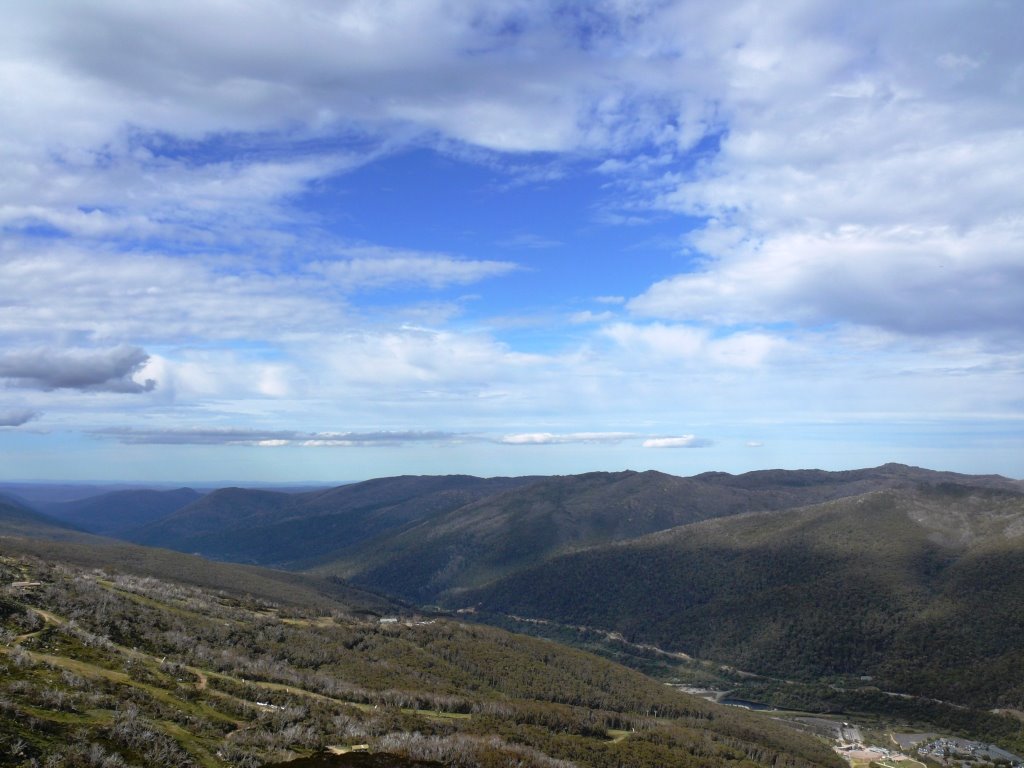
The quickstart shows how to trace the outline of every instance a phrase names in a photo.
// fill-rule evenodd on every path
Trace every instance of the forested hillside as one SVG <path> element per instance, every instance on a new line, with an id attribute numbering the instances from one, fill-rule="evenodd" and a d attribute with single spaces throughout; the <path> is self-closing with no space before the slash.
<path id="1" fill-rule="evenodd" d="M 54 518 L 95 534 L 111 536 L 117 536 L 165 517 L 200 498 L 202 494 L 188 487 L 167 491 L 144 489 L 113 491 L 72 501 L 53 502 L 37 504 L 37 508 Z"/>
<path id="2" fill-rule="evenodd" d="M 427 519 L 415 528 L 369 541 L 355 553 L 321 567 L 321 572 L 341 574 L 359 584 L 422 602 L 433 602 L 451 592 L 480 585 L 562 553 L 598 544 L 626 540 L 695 522 L 761 510 L 782 510 L 888 488 L 910 488 L 952 482 L 967 482 L 980 487 L 1017 491 L 1023 488 L 1017 482 L 997 477 L 972 477 L 891 464 L 875 468 L 840 472 L 769 470 L 737 475 L 710 472 L 685 479 L 657 472 L 594 473 L 550 478 Z"/>
<path id="3" fill-rule="evenodd" d="M 13 499 L 0 499 L 0 535 L 48 536 L 73 538 L 81 533 L 80 530 L 66 523 L 38 512 L 24 505 Z"/>
<path id="4" fill-rule="evenodd" d="M 570 554 L 451 598 L 452 605 L 614 630 L 626 637 L 773 676 L 810 680 L 825 676 L 871 677 L 880 687 L 982 707 L 1024 708 L 1024 646 L 1018 641 L 1024 631 L 1024 494 L 949 484 L 912 490 L 882 491 L 790 511 L 747 514 L 682 527 L 634 541 Z"/>
<path id="5" fill-rule="evenodd" d="M 738 475 L 708 473 L 686 478 L 655 472 L 592 473 L 556 477 L 480 478 L 462 475 L 383 478 L 304 493 L 226 487 L 201 496 L 192 491 L 123 491 L 43 507 L 82 528 L 150 546 L 164 547 L 217 559 L 335 575 L 421 603 L 435 602 L 449 591 L 475 587 L 565 552 L 599 544 L 627 540 L 694 522 L 759 510 L 782 510 L 883 489 L 956 482 L 1009 491 L 1021 490 L 1021 483 L 996 476 L 965 476 L 891 464 L 874 468 L 841 472 L 769 470 Z"/>
<path id="6" fill-rule="evenodd" d="M 282 567 L 298 568 L 360 549 L 371 538 L 398 533 L 426 519 L 460 507 L 493 494 L 532 483 L 536 478 L 479 478 L 461 475 L 382 478 L 313 492 L 289 493 L 237 488 L 220 489 L 155 522 L 123 533 L 122 537 L 140 544 L 165 547 L 221 559 Z"/>
<path id="7" fill-rule="evenodd" d="M 5 539 L 0 548 L 0 766 L 257 766 L 331 748 L 338 751 L 354 748 L 459 766 L 769 766 L 798 768 L 839 764 L 825 744 L 770 720 L 691 698 L 609 662 L 547 642 L 429 617 L 385 621 L 337 606 L 329 611 L 281 604 L 251 593 L 246 597 L 108 569 L 84 569 L 19 553 L 17 540 Z"/>

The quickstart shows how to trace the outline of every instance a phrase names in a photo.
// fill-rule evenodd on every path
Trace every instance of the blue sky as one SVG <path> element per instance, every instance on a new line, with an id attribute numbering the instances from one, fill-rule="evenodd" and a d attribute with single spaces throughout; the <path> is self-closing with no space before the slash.
<path id="1" fill-rule="evenodd" d="M 341 0 L 0 2 L 0 366 L 0 480 L 331 482 L 405 473 L 542 474 L 653 468 L 677 474 L 779 467 L 853 468 L 895 461 L 941 469 L 1024 476 L 1024 76 L 1024 17 L 1013 2 L 757 2 L 466 0 Z"/>

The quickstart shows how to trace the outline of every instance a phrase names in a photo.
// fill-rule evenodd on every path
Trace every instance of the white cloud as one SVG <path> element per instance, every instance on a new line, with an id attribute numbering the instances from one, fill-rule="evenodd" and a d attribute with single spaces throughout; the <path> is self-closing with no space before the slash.
<path id="1" fill-rule="evenodd" d="M 1014 4 L 874 4 L 870 8 L 826 2 L 736 0 L 709 6 L 686 2 L 598 2 L 561 14 L 548 2 L 391 2 L 101 2 L 8 4 L 0 34 L 0 244 L 0 346 L 8 354 L 47 349 L 46 360 L 6 358 L 7 379 L 29 412 L 46 411 L 48 426 L 146 424 L 156 436 L 183 424 L 302 424 L 288 429 L 179 434 L 179 443 L 370 445 L 367 435 L 410 425 L 547 442 L 601 441 L 588 424 L 636 425 L 634 442 L 674 439 L 649 433 L 660 424 L 686 424 L 703 435 L 714 420 L 771 418 L 846 421 L 927 418 L 1016 418 L 1020 413 L 1024 211 L 1024 78 Z M 434 147 L 528 184 L 578 179 L 585 164 L 605 194 L 593 214 L 605 224 L 640 225 L 679 214 L 706 221 L 684 239 L 678 269 L 632 297 L 596 296 L 596 310 L 567 315 L 566 304 L 538 309 L 536 296 L 505 297 L 504 318 L 425 301 L 417 290 L 457 287 L 512 274 L 517 265 L 490 257 L 487 248 L 548 246 L 571 230 L 499 239 L 523 225 L 466 234 L 473 248 L 451 253 L 388 248 L 347 237 L 344 215 L 303 213 L 301 203 L 340 175 L 410 147 Z M 122 347 L 147 351 L 137 366 L 67 378 L 70 357 Z M 146 398 L 90 393 L 91 411 L 82 411 L 80 387 L 138 386 L 148 378 L 160 383 Z M 565 249 L 521 252 L 522 263 L 576 258 Z M 352 433 L 326 433 L 315 415 L 353 426 Z M 516 298 L 546 319 L 514 317 Z M 381 298 L 361 291 L 398 288 L 411 295 Z M 528 425 L 560 425 L 561 432 L 512 432 Z M 628 290 L 623 283 L 580 288 L 589 292 Z"/>
<path id="2" fill-rule="evenodd" d="M 161 403 L 186 402 L 230 398 L 285 399 L 302 394 L 306 378 L 292 359 L 274 362 L 265 358 L 282 358 L 281 354 L 271 349 L 257 349 L 249 352 L 229 346 L 208 344 L 203 348 L 178 347 L 166 355 L 153 355 L 138 375 L 155 378 L 160 384 L 157 396 Z"/>
<path id="3" fill-rule="evenodd" d="M 569 317 L 569 322 L 580 325 L 606 322 L 614 318 L 614 313 L 609 311 L 595 313 L 589 310 L 572 313 Z"/>
<path id="4" fill-rule="evenodd" d="M 558 434 L 546 432 L 538 432 L 536 433 L 529 433 L 509 434 L 502 437 L 499 442 L 508 445 L 554 445 L 580 443 L 618 443 L 637 436 L 631 433 L 615 432 L 587 432 Z"/>
<path id="5" fill-rule="evenodd" d="M 286 366 L 279 365 L 262 365 L 257 381 L 257 387 L 260 394 L 269 397 L 281 398 L 289 395 L 291 391 L 289 380 L 289 372 Z"/>
<path id="6" fill-rule="evenodd" d="M 683 435 L 685 436 L 651 438 L 643 441 L 642 447 L 647 448 L 696 448 L 709 446 L 710 442 L 705 439 L 701 439 L 694 435 Z"/>
<path id="7" fill-rule="evenodd" d="M 153 2 L 140 6 L 109 3 L 55 7 L 46 2 L 9 10 L 1 39 L 12 86 L 29 81 L 39 86 L 6 108 L 26 132 L 19 138 L 32 143 L 97 146 L 125 123 L 198 138 L 211 132 L 262 132 L 297 127 L 326 133 L 349 120 L 382 126 L 403 122 L 493 149 L 518 151 L 571 150 L 581 142 L 610 142 L 639 128 L 631 125 L 625 103 L 634 89 L 614 75 L 620 65 L 601 56 L 617 54 L 634 12 L 603 8 L 586 52 L 577 44 L 578 31 L 567 26 L 572 18 L 541 3 L 516 4 L 423 2 L 415 4 L 385 2 L 327 7 L 314 0 L 225 6 L 187 0 L 182 3 Z M 31 136 L 29 124 L 45 129 L 45 135 Z M 212 30 L 234 30 L 230 40 Z"/>
<path id="8" fill-rule="evenodd" d="M 96 339 L 144 339 L 148 344 L 192 338 L 211 339 L 264 339 L 325 324 L 337 324 L 345 314 L 345 304 L 322 278 L 269 268 L 257 262 L 240 263 L 229 258 L 177 258 L 149 251 L 119 252 L 113 249 L 93 250 L 61 243 L 50 245 L 12 239 L 0 244 L 4 268 L 0 273 L 0 293 L 12 299 L 0 307 L 0 338 L 52 338 L 56 335 L 83 335 Z"/>
<path id="9" fill-rule="evenodd" d="M 361 289 L 408 285 L 423 285 L 436 289 L 452 285 L 465 285 L 489 278 L 505 275 L 517 269 L 517 265 L 511 262 L 491 260 L 465 260 L 437 254 L 426 254 L 375 247 L 366 247 L 346 250 L 355 257 L 342 260 L 317 263 L 314 268 L 347 289 Z"/>
<path id="10" fill-rule="evenodd" d="M 702 61 L 725 130 L 719 150 L 689 172 L 669 168 L 657 176 L 647 171 L 645 192 L 648 205 L 711 220 L 688 240 L 695 260 L 687 271 L 659 282 L 628 304 L 638 315 L 716 325 L 791 323 L 812 326 L 848 322 L 909 334 L 967 334 L 994 339 L 1022 335 L 1024 282 L 1018 256 L 1024 236 L 1024 191 L 1010 170 L 1024 163 L 1024 105 L 1019 51 L 1005 31 L 1011 7 L 990 2 L 967 11 L 955 6 L 927 10 L 913 3 L 874 8 L 867 14 L 833 5 L 774 4 L 770 14 L 757 2 L 736 4 L 734 13 L 695 16 L 695 9 L 680 4 L 667 13 L 678 25 L 663 20 L 665 42 L 686 20 L 695 26 L 682 38 L 682 49 Z"/>
<path id="11" fill-rule="evenodd" d="M 411 443 L 444 444 L 459 443 L 467 439 L 465 435 L 438 431 L 384 431 L 378 432 L 325 433 L 305 440 L 300 444 L 305 447 L 372 447 L 395 446 Z"/>
<path id="12" fill-rule="evenodd" d="M 757 368 L 774 359 L 780 361 L 791 357 L 794 345 L 783 336 L 759 331 L 738 331 L 716 337 L 706 328 L 680 324 L 668 324 L 657 322 L 645 324 L 618 322 L 604 326 L 600 331 L 629 354 L 648 358 L 652 363 L 673 362 L 692 365 L 731 368 Z"/>
<path id="13" fill-rule="evenodd" d="M 454 433 L 434 431 L 314 432 L 287 430 L 262 430 L 251 428 L 222 427 L 218 428 L 171 428 L 161 429 L 105 428 L 94 430 L 92 434 L 98 437 L 111 438 L 128 445 L 243 445 L 261 447 L 350 447 L 399 445 L 410 442 L 439 443 L 461 441 L 465 437 Z"/>
<path id="14" fill-rule="evenodd" d="M 672 358 L 683 359 L 696 357 L 705 347 L 709 339 L 709 334 L 705 329 L 682 325 L 667 325 L 660 323 L 642 325 L 620 322 L 605 326 L 601 331 L 623 348 L 633 350 L 659 358 Z"/>
<path id="15" fill-rule="evenodd" d="M 984 225 L 960 234 L 949 227 L 918 228 L 906 226 L 875 229 L 847 225 L 833 232 L 787 232 L 718 247 L 722 238 L 715 232 L 705 247 L 718 258 L 701 270 L 664 279 L 627 305 L 636 314 L 719 324 L 798 322 L 810 326 L 842 321 L 914 334 L 961 332 L 987 334 L 1024 331 L 1024 316 L 1015 309 L 1024 305 L 1024 280 L 1020 276 L 1018 253 L 1024 244 L 1024 229 L 1010 221 Z"/>
<path id="16" fill-rule="evenodd" d="M 149 149 L 136 148 L 135 141 L 114 135 L 109 144 L 68 154 L 56 147 L 8 167 L 6 183 L 0 186 L 0 226 L 18 230 L 46 225 L 83 240 L 122 238 L 175 238 L 180 246 L 200 247 L 216 242 L 256 242 L 265 250 L 288 240 L 273 229 L 287 219 L 282 203 L 317 180 L 345 171 L 376 156 L 371 151 L 361 158 L 349 155 L 329 154 L 278 159 L 248 158 L 202 162 L 154 155 Z"/>
<path id="17" fill-rule="evenodd" d="M 500 444 L 523 446 L 581 444 L 618 444 L 625 441 L 642 440 L 641 448 L 693 448 L 706 447 L 712 444 L 709 440 L 692 435 L 668 437 L 662 436 L 644 437 L 635 433 L 623 432 L 596 432 L 562 433 L 538 432 L 506 435 L 499 439 Z"/>
<path id="18" fill-rule="evenodd" d="M 173 240 L 178 248 L 207 249 L 244 244 L 261 252 L 291 253 L 311 246 L 309 231 L 322 222 L 302 215 L 291 202 L 314 184 L 411 144 L 463 142 L 498 151 L 576 150 L 583 144 L 612 141 L 629 124 L 629 114 L 591 108 L 610 81 L 592 68 L 601 59 L 565 43 L 570 30 L 559 30 L 560 16 L 541 5 L 521 9 L 484 3 L 360 3 L 328 8 L 316 0 L 226 6 L 187 0 L 183 3 L 56 5 L 46 2 L 7 9 L 0 37 L 0 90 L 12 96 L 0 103 L 0 227 L 24 231 L 50 226 L 76 238 L 137 241 Z M 464 284 L 509 271 L 505 262 L 418 256 L 396 257 L 390 265 L 357 259 L 338 270 L 344 281 L 393 285 L 398 272 L 407 269 L 405 281 L 438 286 Z M 522 11 L 534 18 L 517 33 L 509 35 Z M 519 245 L 552 245 L 535 237 Z M 614 46 L 614 33 L 594 41 Z M 231 40 L 210 30 L 232 29 Z"/>
<path id="19" fill-rule="evenodd" d="M 325 393 L 360 392 L 370 397 L 396 398 L 419 402 L 440 399 L 457 402 L 482 396 L 491 389 L 511 386 L 525 390 L 531 383 L 536 386 L 560 367 L 559 359 L 517 352 L 484 333 L 405 326 L 391 329 L 354 328 L 335 335 L 318 337 L 315 347 L 305 350 L 309 374 L 316 377 L 314 388 Z"/>

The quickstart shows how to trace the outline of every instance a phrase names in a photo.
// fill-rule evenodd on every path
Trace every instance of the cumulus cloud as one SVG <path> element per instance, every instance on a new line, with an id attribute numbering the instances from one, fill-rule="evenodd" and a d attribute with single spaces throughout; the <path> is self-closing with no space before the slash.
<path id="1" fill-rule="evenodd" d="M 18 427 L 38 418 L 41 414 L 37 411 L 30 409 L 12 409 L 14 410 L 0 411 L 0 427 Z"/>
<path id="2" fill-rule="evenodd" d="M 136 9 L 114 4 L 77 5 L 56 11 L 47 5 L 12 8 L 0 33 L 0 87 L 20 96 L 4 102 L 5 150 L 12 161 L 4 168 L 9 219 L 46 221 L 82 232 L 100 232 L 132 225 L 170 221 L 183 208 L 213 227 L 228 211 L 227 202 L 255 204 L 292 193 L 351 164 L 352 158 L 321 151 L 314 157 L 280 157 L 289 142 L 316 147 L 316 141 L 356 133 L 371 149 L 442 137 L 493 150 L 513 152 L 574 151 L 581 146 L 608 146 L 663 130 L 662 126 L 634 119 L 636 101 L 656 104 L 613 75 L 614 53 L 634 15 L 608 7 L 591 11 L 601 17 L 585 23 L 586 49 L 572 18 L 542 3 L 522 8 L 479 2 L 376 3 L 327 7 L 316 0 L 225 6 L 188 0 L 176 4 L 150 3 Z M 211 29 L 238 30 L 232 42 L 208 33 Z"/>
<path id="3" fill-rule="evenodd" d="M 913 3 L 879 7 L 864 15 L 834 5 L 776 4 L 770 18 L 749 2 L 743 15 L 699 13 L 684 3 L 672 7 L 665 16 L 696 24 L 680 41 L 681 48 L 702 59 L 723 127 L 716 147 L 691 171 L 646 172 L 633 202 L 705 219 L 708 223 L 687 238 L 689 264 L 675 276 L 657 282 L 627 305 L 636 315 L 717 325 L 792 323 L 808 328 L 848 322 L 916 336 L 967 335 L 996 339 L 1024 334 L 1024 277 L 1018 258 L 1024 237 L 1024 191 L 1007 170 L 1024 162 L 1024 99 L 1019 48 L 1000 29 L 1010 22 L 1010 7 L 988 2 L 967 13 L 952 5 L 928 14 L 923 27 L 904 24 L 924 9 Z M 665 28 L 679 30 L 665 17 Z"/>
<path id="4" fill-rule="evenodd" d="M 509 434 L 500 438 L 499 442 L 508 445 L 548 445 L 582 443 L 618 443 L 637 436 L 633 434 L 621 432 L 592 432 L 564 433 L 560 434 L 544 432 Z"/>
<path id="5" fill-rule="evenodd" d="M 692 325 L 655 322 L 646 324 L 618 322 L 603 327 L 600 332 L 631 354 L 644 356 L 656 363 L 663 361 L 730 369 L 757 368 L 774 359 L 785 359 L 793 345 L 783 337 L 760 331 L 738 331 L 717 336 L 709 329 Z"/>
<path id="6" fill-rule="evenodd" d="M 711 441 L 694 435 L 674 436 L 647 436 L 626 432 L 598 432 L 558 433 L 539 432 L 531 433 L 507 434 L 497 442 L 507 445 L 532 446 L 541 445 L 584 444 L 617 444 L 625 441 L 640 440 L 642 448 L 698 448 L 712 445 Z"/>
<path id="7" fill-rule="evenodd" d="M 691 4 L 597 4 L 573 14 L 558 14 L 541 2 L 512 7 L 482 3 L 421 3 L 413 10 L 389 3 L 328 9 L 314 1 L 244 7 L 151 4 L 130 12 L 117 5 L 77 6 L 57 14 L 27 6 L 10 15 L 3 39 L 11 90 L 23 82 L 46 83 L 5 104 L 5 134 L 17 160 L 4 169 L 8 198 L 0 200 L 0 221 L 13 226 L 48 224 L 82 236 L 145 235 L 191 227 L 195 237 L 269 230 L 257 222 L 281 220 L 284 200 L 379 153 L 432 134 L 499 151 L 613 151 L 598 167 L 615 178 L 637 178 L 622 204 L 629 217 L 654 207 L 712 220 L 689 244 L 703 259 L 693 269 L 656 285 L 628 304 L 637 315 L 712 323 L 853 322 L 909 333 L 1002 332 L 1024 289 L 1013 259 L 1021 243 L 1022 188 L 1011 171 L 1023 154 L 1020 62 L 1013 40 L 992 31 L 1011 28 L 1007 8 L 988 3 L 965 14 L 955 7 L 935 9 L 911 3 L 854 14 L 840 6 L 780 2 L 769 15 L 756 3 L 737 0 L 714 14 Z M 334 261 L 326 267 L 339 285 L 464 285 L 512 270 L 508 262 L 460 259 L 436 254 L 379 254 Z M 282 151 L 286 135 L 304 147 L 355 127 L 376 137 L 355 151 Z M 719 142 L 691 168 L 685 154 L 709 137 Z M 230 45 L 204 32 L 218 27 L 246 30 Z M 160 42 L 154 49 L 109 43 L 142 39 Z"/>
<path id="8" fill-rule="evenodd" d="M 693 434 L 673 437 L 661 437 L 651 438 L 643 441 L 642 447 L 647 448 L 698 448 L 710 446 L 712 444 L 710 440 L 699 438 Z"/>
<path id="9" fill-rule="evenodd" d="M 90 338 L 144 338 L 148 343 L 197 339 L 273 339 L 282 334 L 342 324 L 347 303 L 319 275 L 299 273 L 270 264 L 210 258 L 181 258 L 147 249 L 93 251 L 80 245 L 31 243 L 14 239 L 0 242 L 0 256 L 5 266 L 0 272 L 0 293 L 9 299 L 0 309 L 0 337 L 47 340 L 55 335 L 86 335 Z"/>
<path id="10" fill-rule="evenodd" d="M 328 387 L 338 383 L 367 390 L 372 395 L 388 392 L 388 396 L 404 401 L 411 397 L 432 401 L 449 399 L 465 406 L 483 390 L 499 385 L 536 386 L 550 374 L 551 368 L 561 368 L 559 359 L 540 355 L 517 352 L 487 334 L 434 329 L 405 325 L 394 329 L 359 329 L 322 340 L 317 348 L 309 351 L 309 359 L 317 364 L 319 376 L 329 380 Z"/>
<path id="11" fill-rule="evenodd" d="M 158 395 L 134 400 L 137 406 L 188 407 L 190 417 L 288 425 L 295 412 L 388 414 L 379 423 L 456 424 L 500 436 L 512 411 L 520 424 L 564 425 L 564 433 L 509 434 L 522 445 L 599 440 L 585 429 L 613 411 L 635 443 L 681 439 L 640 433 L 648 423 L 688 424 L 694 412 L 747 424 L 752 413 L 889 421 L 914 414 L 1019 414 L 1024 294 L 1024 189 L 1015 170 L 1024 164 L 1024 76 L 1013 3 L 942 4 L 913 0 L 864 8 L 829 2 L 724 0 L 713 8 L 690 2 L 597 2 L 564 7 L 536 0 L 497 4 L 483 0 L 327 4 L 314 0 L 224 4 L 184 0 L 176 3 L 9 3 L 0 32 L 1 126 L 0 179 L 0 381 L 48 392 L 25 402 L 69 423 L 115 424 L 119 413 L 53 411 L 85 391 L 139 391 L 159 379 Z M 516 264 L 486 257 L 488 247 L 515 247 L 522 264 L 585 258 L 545 248 L 580 226 L 531 235 L 533 223 L 461 233 L 473 249 L 448 253 L 444 237 L 418 251 L 359 244 L 366 235 L 334 204 L 337 177 L 412 147 L 437 149 L 525 184 L 600 183 L 589 227 L 679 221 L 674 273 L 651 274 L 650 285 L 581 283 L 571 300 L 545 289 L 515 297 L 536 316 L 520 317 L 507 295 L 499 318 L 437 310 L 401 308 L 359 295 L 367 289 L 436 290 L 512 275 Z M 401 434 L 266 430 L 151 432 L 152 441 L 259 446 L 393 444 Z M 599 326 L 540 328 L 539 315 Z M 105 348 L 123 339 L 139 352 L 102 358 Z M 572 315 L 583 295 L 633 293 L 595 297 L 593 311 Z"/>
<path id="12" fill-rule="evenodd" d="M 152 391 L 158 382 L 150 378 L 140 383 L 131 378 L 148 362 L 149 355 L 140 347 L 121 346 L 105 350 L 63 350 L 39 349 L 11 352 L 0 356 L 0 378 L 7 379 L 20 386 L 45 390 L 72 389 L 83 391 L 135 394 Z"/>
<path id="13" fill-rule="evenodd" d="M 462 441 L 466 436 L 451 432 L 430 431 L 309 432 L 290 430 L 263 430 L 244 428 L 141 429 L 115 427 L 94 430 L 92 434 L 99 437 L 108 437 L 130 445 L 239 445 L 263 447 L 297 446 L 302 447 L 363 447 L 401 445 L 412 442 L 425 443 L 441 443 Z"/>
<path id="14" fill-rule="evenodd" d="M 398 445 L 409 443 L 446 443 L 461 442 L 468 439 L 466 435 L 439 431 L 382 431 L 378 432 L 361 432 L 319 433 L 303 440 L 301 445 L 311 447 L 364 447 Z"/>
<path id="15" fill-rule="evenodd" d="M 958 234 L 945 226 L 926 229 L 906 227 L 878 229 L 850 226 L 829 233 L 793 232 L 774 234 L 757 241 L 748 240 L 722 248 L 710 243 L 705 247 L 719 258 L 702 269 L 662 280 L 629 302 L 628 308 L 637 315 L 724 325 L 795 322 L 812 327 L 842 321 L 910 334 L 978 333 L 987 335 L 1024 332 L 1024 315 L 1016 309 L 1024 304 L 1024 285 L 1018 255 L 1024 243 L 1024 230 L 1011 223 L 999 223 Z"/>

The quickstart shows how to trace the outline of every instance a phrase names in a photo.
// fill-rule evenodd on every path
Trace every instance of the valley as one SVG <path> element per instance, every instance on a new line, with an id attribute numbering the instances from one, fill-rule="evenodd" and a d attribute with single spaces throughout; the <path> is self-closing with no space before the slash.
<path id="1" fill-rule="evenodd" d="M 833 765 L 826 749 L 788 730 L 678 694 L 638 674 L 577 651 L 491 629 L 444 620 L 352 615 L 339 603 L 329 612 L 273 603 L 255 596 L 217 593 L 154 579 L 80 569 L 5 553 L 2 562 L 3 683 L 0 734 L 8 753 L 0 764 L 22 765 L 46 756 L 48 765 L 79 765 L 83 760 L 118 765 L 252 765 L 325 751 L 367 748 L 416 760 L 440 758 L 446 764 L 563 766 L 576 759 L 592 765 L 649 765 L 725 764 L 744 755 L 753 761 L 798 766 Z"/>
<path id="2" fill-rule="evenodd" d="M 302 758 L 328 763 L 391 755 L 399 764 L 584 766 L 789 765 L 946 764 L 947 757 L 893 746 L 899 734 L 919 733 L 995 747 L 966 747 L 957 764 L 1013 764 L 1024 751 L 1024 726 L 1012 713 L 1024 705 L 1024 483 L 1014 480 L 888 465 L 849 472 L 777 471 L 679 478 L 654 472 L 597 473 L 547 478 L 400 477 L 295 493 L 231 488 L 208 492 L 124 489 L 79 499 L 28 502 L 13 493 L 0 501 L 0 551 L 3 567 L 0 741 L 13 752 L 4 765 L 111 765 L 159 764 L 258 766 Z"/>

